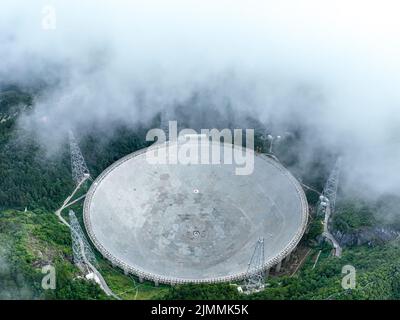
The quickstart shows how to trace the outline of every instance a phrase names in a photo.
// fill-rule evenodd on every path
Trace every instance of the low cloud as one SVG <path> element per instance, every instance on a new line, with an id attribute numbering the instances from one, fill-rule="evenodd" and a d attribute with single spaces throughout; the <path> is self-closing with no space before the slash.
<path id="1" fill-rule="evenodd" d="M 195 124 L 199 118 L 214 124 L 217 117 L 230 119 L 243 124 L 249 115 L 271 126 L 279 133 L 301 127 L 307 132 L 300 151 L 305 162 L 313 158 L 314 152 L 322 147 L 343 154 L 346 189 L 372 196 L 400 189 L 400 111 L 400 47 L 398 11 L 397 1 L 338 1 L 328 4 L 317 1 L 226 1 L 135 1 L 30 1 L 3 1 L 0 7 L 0 33 L 1 47 L 0 84 L 12 83 L 41 89 L 35 99 L 34 113 L 21 119 L 21 125 L 34 130 L 43 141 L 54 145 L 67 128 L 84 127 L 94 123 L 112 131 L 114 123 L 120 122 L 133 126 L 150 121 L 160 110 L 180 108 L 188 115 L 193 115 L 189 122 Z M 56 16 L 56 29 L 44 30 L 41 23 L 45 16 L 42 10 L 45 5 L 53 6 Z"/>

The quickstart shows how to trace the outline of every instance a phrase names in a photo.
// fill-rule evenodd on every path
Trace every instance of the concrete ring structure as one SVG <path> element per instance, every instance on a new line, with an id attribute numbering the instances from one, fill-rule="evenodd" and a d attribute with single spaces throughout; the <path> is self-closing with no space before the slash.
<path id="1" fill-rule="evenodd" d="M 248 175 L 237 175 L 235 161 L 231 164 L 155 164 L 149 162 L 149 152 L 171 152 L 169 159 L 181 149 L 183 143 L 175 141 L 140 150 L 121 159 L 105 170 L 93 183 L 86 197 L 84 207 L 84 223 L 89 236 L 95 246 L 105 257 L 125 271 L 156 282 L 173 284 L 182 283 L 210 283 L 245 279 L 248 265 L 258 239 L 263 236 L 265 243 L 265 263 L 260 269 L 266 270 L 282 261 L 297 245 L 305 230 L 308 214 L 308 207 L 304 192 L 297 180 L 280 164 L 269 157 L 238 146 L 221 144 L 221 150 L 247 151 L 254 158 L 254 171 Z M 209 145 L 203 144 L 201 151 Z"/>

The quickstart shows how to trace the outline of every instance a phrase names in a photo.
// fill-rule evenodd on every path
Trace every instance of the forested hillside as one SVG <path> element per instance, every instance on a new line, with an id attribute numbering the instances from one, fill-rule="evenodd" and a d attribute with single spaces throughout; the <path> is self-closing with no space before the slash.
<path id="1" fill-rule="evenodd" d="M 29 95 L 18 91 L 8 91 L 1 95 L 0 108 L 0 144 L 0 299 L 44 299 L 102 299 L 106 296 L 94 282 L 84 280 L 78 268 L 73 263 L 70 230 L 61 224 L 54 213 L 73 189 L 73 182 L 71 177 L 69 147 L 66 139 L 59 149 L 61 153 L 49 155 L 33 134 L 18 124 L 18 116 L 25 112 L 30 112 L 32 100 Z M 144 146 L 140 128 L 134 131 L 121 127 L 115 135 L 106 141 L 94 133 L 88 133 L 80 139 L 80 144 L 91 172 L 94 177 L 117 159 Z M 124 292 L 131 298 L 137 293 L 132 292 L 132 280 L 124 276 L 118 271 L 114 270 L 104 261 L 98 257 L 105 273 L 109 278 L 110 285 Z M 43 290 L 41 286 L 42 275 L 41 268 L 47 264 L 55 265 L 57 277 L 57 290 Z M 145 296 L 152 296 L 145 289 Z"/>
<path id="2" fill-rule="evenodd" d="M 0 94 L 0 298 L 57 299 L 107 299 L 97 285 L 82 278 L 82 274 L 73 263 L 69 230 L 58 222 L 54 212 L 73 189 L 67 140 L 63 142 L 57 155 L 48 155 L 34 136 L 18 123 L 18 117 L 25 112 L 32 112 L 32 96 L 17 90 L 9 90 Z M 121 271 L 113 268 L 97 254 L 99 267 L 111 289 L 125 299 L 149 299 L 153 298 L 168 299 L 398 299 L 400 295 L 400 252 L 397 241 L 400 223 L 396 213 L 400 205 L 399 198 L 392 195 L 381 197 L 375 202 L 368 203 L 363 200 L 349 198 L 341 194 L 333 226 L 345 249 L 341 260 L 331 256 L 331 247 L 321 239 L 321 219 L 314 216 L 300 247 L 309 252 L 298 272 L 285 272 L 278 277 L 272 274 L 264 291 L 250 296 L 239 295 L 236 284 L 165 286 L 156 287 L 150 282 L 139 284 L 137 278 L 125 276 Z M 122 125 L 106 138 L 94 128 L 76 134 L 93 178 L 118 158 L 148 145 L 144 140 L 146 128 L 138 127 L 133 130 Z M 55 265 L 57 273 L 57 289 L 44 291 L 41 287 L 42 274 L 40 269 L 47 264 Z M 342 267 L 347 264 L 354 266 L 357 271 L 357 287 L 353 290 L 343 290 L 341 286 Z M 295 156 L 289 150 L 296 142 L 294 138 L 284 146 L 278 146 L 277 152 L 284 163 L 289 166 L 294 163 Z M 320 189 L 326 177 L 323 165 L 316 160 L 315 167 L 320 174 L 312 177 L 298 177 Z M 317 197 L 311 191 L 307 195 L 311 204 L 315 204 Z M 267 148 L 258 135 L 255 144 L 261 148 Z M 78 204 L 75 208 L 79 218 L 81 208 Z"/>

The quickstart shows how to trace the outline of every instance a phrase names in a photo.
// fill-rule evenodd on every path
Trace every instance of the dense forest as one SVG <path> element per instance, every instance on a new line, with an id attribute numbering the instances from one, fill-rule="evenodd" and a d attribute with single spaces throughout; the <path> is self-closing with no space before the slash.
<path id="1" fill-rule="evenodd" d="M 0 299 L 109 299 L 94 282 L 85 280 L 83 275 L 73 263 L 70 231 L 58 222 L 54 212 L 73 189 L 67 140 L 60 146 L 58 155 L 48 155 L 35 137 L 18 123 L 19 115 L 32 110 L 32 96 L 15 89 L 3 91 L 0 97 Z M 124 299 L 348 299 L 400 299 L 400 253 L 398 245 L 399 215 L 392 215 L 390 219 L 382 219 L 375 212 L 394 212 L 393 208 L 400 207 L 399 199 L 391 195 L 370 203 L 357 199 L 350 199 L 342 194 L 338 202 L 337 212 L 332 223 L 333 228 L 345 248 L 341 259 L 331 256 L 331 246 L 322 240 L 321 218 L 312 210 L 310 224 L 300 246 L 307 254 L 298 272 L 290 272 L 288 265 L 287 272 L 269 277 L 264 291 L 249 296 L 238 294 L 237 284 L 162 286 L 156 287 L 150 282 L 139 283 L 137 277 L 124 275 L 122 271 L 114 268 L 96 252 L 99 268 L 112 290 Z M 115 160 L 147 145 L 144 138 L 147 127 L 137 126 L 133 129 L 120 125 L 116 131 L 106 139 L 94 128 L 85 131 L 79 138 L 79 143 L 94 178 Z M 47 264 L 55 265 L 57 273 L 57 290 L 42 290 L 41 283 L 43 276 L 41 268 Z M 342 267 L 348 264 L 357 269 L 357 285 L 355 289 L 344 290 L 341 286 Z M 296 177 L 320 190 L 326 177 L 326 167 L 315 158 L 314 169 L 320 174 L 310 177 Z M 296 142 L 296 134 L 285 145 L 276 147 L 281 161 L 290 168 L 295 161 L 296 154 L 290 151 Z M 261 139 L 260 132 L 256 132 L 256 147 L 266 149 L 265 141 Z M 318 198 L 313 192 L 307 192 L 310 204 L 314 205 Z M 77 205 L 75 209 L 79 216 L 81 207 Z M 383 235 L 376 228 L 384 229 Z"/>

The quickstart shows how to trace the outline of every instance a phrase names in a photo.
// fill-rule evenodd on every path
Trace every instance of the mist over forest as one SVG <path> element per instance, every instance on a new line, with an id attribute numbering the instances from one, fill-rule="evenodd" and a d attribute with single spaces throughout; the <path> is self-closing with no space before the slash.
<path id="1" fill-rule="evenodd" d="M 2 3 L 0 28 L 2 37 L 0 76 L 2 84 L 13 83 L 38 91 L 34 98 L 34 112 L 20 120 L 20 125 L 33 130 L 50 148 L 56 146 L 68 128 L 84 128 L 96 124 L 110 134 L 120 122 L 134 127 L 140 123 L 149 123 L 160 110 L 181 108 L 194 123 L 201 113 L 202 126 L 209 127 L 226 125 L 249 126 L 246 120 L 250 115 L 278 133 L 301 128 L 306 132 L 301 151 L 301 159 L 307 164 L 320 147 L 332 149 L 344 156 L 348 188 L 367 191 L 367 197 L 399 189 L 399 130 L 400 117 L 397 111 L 400 103 L 399 76 L 399 23 L 389 0 L 378 6 L 369 1 L 337 2 L 327 5 L 314 0 L 295 4 L 287 0 L 277 4 L 255 1 L 246 2 L 204 1 L 195 5 L 189 1 L 174 1 L 167 5 L 159 1 L 85 1 L 84 5 L 77 1 L 54 1 L 56 28 L 52 30 L 43 29 L 45 2 L 8 1 Z"/>
<path id="2" fill-rule="evenodd" d="M 31 270 L 28 275 L 9 262 L 9 252 L 26 246 L 45 258 L 35 268 L 56 256 L 68 256 L 59 262 L 64 271 L 62 281 L 68 282 L 74 273 L 71 261 L 69 231 L 58 231 L 59 239 L 51 238 L 51 251 L 43 251 L 38 244 L 46 243 L 49 233 L 41 223 L 57 223 L 45 214 L 54 211 L 73 187 L 70 177 L 70 162 L 67 144 L 68 131 L 72 130 L 78 139 L 91 173 L 95 177 L 116 160 L 149 144 L 144 139 L 147 130 L 160 126 L 160 113 L 166 111 L 170 120 L 177 120 L 181 126 L 195 129 L 228 128 L 256 129 L 256 147 L 268 148 L 260 136 L 267 133 L 284 137 L 275 147 L 276 155 L 297 179 L 321 191 L 330 171 L 338 157 L 343 158 L 337 211 L 348 214 L 347 219 L 341 215 L 334 223 L 336 235 L 351 247 L 395 239 L 400 233 L 400 25 L 397 1 L 338 1 L 327 3 L 316 0 L 292 1 L 249 1 L 139 0 L 32 1 L 6 0 L 0 3 L 0 211 L 6 212 L 0 221 L 0 240 L 9 241 L 10 246 L 0 246 L 0 298 L 44 298 L 28 284 L 38 278 L 27 261 L 24 270 Z M 87 295 L 104 299 L 99 290 L 78 282 L 50 298 L 83 298 Z M 309 204 L 315 205 L 319 197 L 307 190 Z M 170 289 L 169 298 L 179 298 L 181 293 Z M 379 228 L 386 228 L 387 234 L 375 238 Z M 385 248 L 381 253 L 390 256 L 394 248 Z M 30 212 L 25 219 L 18 214 L 24 210 Z M 20 257 L 35 255 L 21 250 Z M 111 278 L 115 274 L 103 263 Z M 350 251 L 349 261 L 358 254 Z M 298 297 L 308 297 L 309 293 L 304 291 Z M 304 242 L 314 244 L 310 236 Z M 10 230 L 19 235 L 14 240 Z"/>

